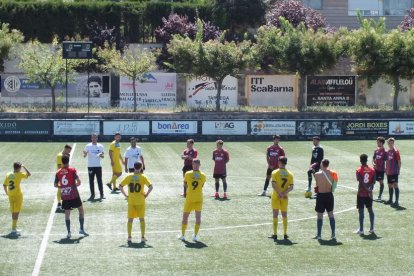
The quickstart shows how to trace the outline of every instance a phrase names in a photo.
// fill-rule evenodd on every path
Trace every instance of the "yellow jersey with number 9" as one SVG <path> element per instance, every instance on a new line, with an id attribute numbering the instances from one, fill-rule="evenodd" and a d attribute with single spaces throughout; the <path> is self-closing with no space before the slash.
<path id="1" fill-rule="evenodd" d="M 22 179 L 27 179 L 28 177 L 29 176 L 25 173 L 19 172 L 8 172 L 5 179 L 3 185 L 7 187 L 8 192 L 8 196 L 13 196 L 22 194 L 20 185 Z"/>
<path id="2" fill-rule="evenodd" d="M 200 171 L 187 171 L 184 177 L 184 182 L 186 183 L 187 187 L 186 202 L 202 202 L 203 200 L 203 187 L 206 181 L 206 177 L 204 173 Z"/>
<path id="3" fill-rule="evenodd" d="M 277 169 L 272 172 L 272 174 L 271 178 L 272 182 L 276 182 L 276 187 L 278 188 L 279 192 L 283 192 L 287 190 L 289 186 L 294 184 L 294 179 L 293 175 L 289 170 L 285 169 Z M 276 197 L 278 196 L 275 190 L 273 189 L 272 197 Z"/>
<path id="4" fill-rule="evenodd" d="M 129 174 L 121 181 L 120 185 L 123 186 L 128 186 L 128 204 L 137 205 L 141 205 L 145 204 L 145 186 L 150 186 L 151 184 L 147 177 L 143 174 L 139 173 L 139 174 L 130 173 L 132 174 Z"/>

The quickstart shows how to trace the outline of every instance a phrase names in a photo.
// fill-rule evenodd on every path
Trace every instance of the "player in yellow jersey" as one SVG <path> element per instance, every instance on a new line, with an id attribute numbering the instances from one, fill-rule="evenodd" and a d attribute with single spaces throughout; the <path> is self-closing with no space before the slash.
<path id="1" fill-rule="evenodd" d="M 20 185 L 22 179 L 27 179 L 31 174 L 26 168 L 26 167 L 19 162 L 14 162 L 13 167 L 14 171 L 7 173 L 6 177 L 3 184 L 5 192 L 8 195 L 10 204 L 10 210 L 12 214 L 12 231 L 10 234 L 11 236 L 16 237 L 20 236 L 20 232 L 17 228 L 17 222 L 22 206 L 23 200 L 23 196 Z M 26 172 L 20 172 L 22 167 Z"/>
<path id="2" fill-rule="evenodd" d="M 185 233 L 187 228 L 189 215 L 194 209 L 196 218 L 195 228 L 193 237 L 193 241 L 198 241 L 198 233 L 200 228 L 201 222 L 201 213 L 203 205 L 203 187 L 206 181 L 206 177 L 204 173 L 199 170 L 201 164 L 199 159 L 193 159 L 192 164 L 193 170 L 186 172 L 184 178 L 184 185 L 187 191 L 186 198 L 183 210 L 182 227 L 182 232 L 180 237 L 179 235 L 179 239 L 183 241 L 185 240 Z"/>
<path id="3" fill-rule="evenodd" d="M 72 148 L 70 145 L 66 144 L 64 147 L 63 151 L 57 154 L 56 160 L 57 162 L 57 168 L 58 170 L 63 167 L 62 158 L 62 156 L 66 156 L 70 157 L 70 155 Z M 58 203 L 56 211 L 57 213 L 61 212 L 64 213 L 64 211 L 62 208 L 61 201 L 62 203 L 61 196 L 61 190 L 59 187 L 57 190 L 57 199 Z"/>
<path id="4" fill-rule="evenodd" d="M 287 156 L 281 156 L 278 160 L 279 165 L 279 169 L 273 171 L 271 176 L 272 182 L 273 191 L 272 196 L 273 222 L 273 235 L 268 236 L 276 241 L 277 239 L 277 233 L 278 219 L 279 209 L 281 212 L 283 221 L 283 225 L 284 239 L 288 239 L 287 232 L 287 225 L 288 193 L 293 190 L 294 183 L 294 179 L 293 175 L 290 171 L 286 169 L 287 161 Z"/>
<path id="5" fill-rule="evenodd" d="M 121 135 L 118 131 L 114 136 L 114 141 L 110 144 L 109 151 L 109 156 L 111 161 L 111 165 L 113 174 L 111 179 L 110 182 L 106 184 L 109 188 L 110 190 L 117 191 L 116 181 L 122 174 L 122 165 L 125 163 L 121 154 L 121 149 L 120 145 Z"/>
<path id="6" fill-rule="evenodd" d="M 145 200 L 152 191 L 153 187 L 149 180 L 141 171 L 142 167 L 142 163 L 138 162 L 134 162 L 134 173 L 127 174 L 121 182 L 119 188 L 122 194 L 127 198 L 128 202 L 128 221 L 127 225 L 128 235 L 128 239 L 127 241 L 130 245 L 132 237 L 132 226 L 134 218 L 139 218 L 140 222 L 141 234 L 141 242 L 146 242 L 147 240 L 145 237 Z M 128 185 L 128 196 L 123 187 Z M 149 187 L 145 193 L 145 186 Z"/>

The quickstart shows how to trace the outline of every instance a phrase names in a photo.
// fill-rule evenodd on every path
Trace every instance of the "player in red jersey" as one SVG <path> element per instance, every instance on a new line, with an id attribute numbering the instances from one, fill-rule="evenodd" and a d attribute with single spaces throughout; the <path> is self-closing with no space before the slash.
<path id="1" fill-rule="evenodd" d="M 56 172 L 54 186 L 61 189 L 62 207 L 65 211 L 65 219 L 67 231 L 68 231 L 67 238 L 71 238 L 70 221 L 70 214 L 72 209 L 77 208 L 79 213 L 80 230 L 78 234 L 88 235 L 84 229 L 84 211 L 77 187 L 81 185 L 81 182 L 78 176 L 75 168 L 69 167 L 69 156 L 62 156 L 62 161 L 63 167 Z"/>
<path id="2" fill-rule="evenodd" d="M 183 172 L 183 178 L 187 171 L 189 171 L 193 170 L 192 164 L 192 160 L 197 158 L 198 154 L 197 150 L 194 147 L 194 140 L 192 139 L 188 139 L 187 142 L 187 146 L 182 155 L 181 156 L 182 160 L 184 160 L 184 166 L 182 170 Z M 186 187 L 184 183 L 183 187 L 184 190 L 182 195 L 185 197 L 186 197 Z"/>
<path id="3" fill-rule="evenodd" d="M 226 170 L 226 165 L 229 161 L 230 160 L 228 151 L 222 148 L 224 143 L 222 140 L 217 140 L 216 143 L 216 147 L 217 147 L 213 152 L 213 159 L 215 163 L 214 168 L 213 176 L 215 180 L 215 192 L 214 196 L 217 200 L 219 197 L 219 181 L 221 177 L 223 184 L 224 195 L 223 193 L 223 199 L 227 199 L 227 191 Z"/>
<path id="4" fill-rule="evenodd" d="M 280 156 L 285 156 L 285 152 L 283 148 L 279 145 L 280 140 L 280 136 L 278 135 L 274 135 L 273 138 L 273 145 L 270 145 L 266 150 L 266 159 L 268 166 L 266 174 L 266 179 L 264 185 L 263 192 L 258 195 L 262 196 L 266 196 L 266 192 L 269 185 L 271 176 L 273 171 L 279 168 L 278 161 Z"/>
<path id="5" fill-rule="evenodd" d="M 391 204 L 392 207 L 399 207 L 399 194 L 398 179 L 400 171 L 401 165 L 401 161 L 400 154 L 398 150 L 394 145 L 396 140 L 392 137 L 387 140 L 387 143 L 389 148 L 386 155 L 386 172 L 389 191 L 389 199 L 385 204 Z M 394 192 L 395 190 L 395 202 L 392 201 Z"/>
<path id="6" fill-rule="evenodd" d="M 384 189 L 384 176 L 385 172 L 386 152 L 384 146 L 385 142 L 385 138 L 383 137 L 378 137 L 376 141 L 377 141 L 377 147 L 375 151 L 374 150 L 373 161 L 373 166 L 375 170 L 376 179 L 374 180 L 378 181 L 380 185 L 380 189 L 377 201 L 381 201 L 382 194 Z"/>
<path id="7" fill-rule="evenodd" d="M 364 205 L 367 209 L 369 214 L 370 222 L 370 227 L 369 234 L 375 234 L 374 229 L 374 213 L 372 208 L 373 206 L 373 189 L 376 179 L 376 174 L 375 170 L 367 165 L 368 158 L 369 157 L 365 154 L 360 155 L 360 161 L 361 165 L 356 171 L 356 178 L 358 182 L 357 203 L 357 207 L 359 214 L 359 223 L 360 227 L 354 233 L 361 235 L 365 234 L 364 233 L 364 226 L 363 228 L 364 220 Z"/>

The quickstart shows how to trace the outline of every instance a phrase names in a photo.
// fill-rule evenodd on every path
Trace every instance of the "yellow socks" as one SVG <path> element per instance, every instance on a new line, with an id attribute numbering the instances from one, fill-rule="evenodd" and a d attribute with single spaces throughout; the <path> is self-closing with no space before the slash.
<path id="1" fill-rule="evenodd" d="M 195 228 L 194 233 L 196 236 L 198 233 L 200 228 L 200 224 L 195 224 Z"/>
<path id="2" fill-rule="evenodd" d="M 118 177 L 119 176 L 113 175 L 109 183 L 111 183 L 114 189 L 116 188 L 116 181 Z"/>
<path id="3" fill-rule="evenodd" d="M 283 217 L 283 225 L 284 235 L 287 235 L 287 226 L 288 224 L 287 217 Z"/>
<path id="4" fill-rule="evenodd" d="M 144 237 L 145 237 L 145 221 L 140 221 L 141 236 Z"/>
<path id="5" fill-rule="evenodd" d="M 187 224 L 182 224 L 182 234 L 184 237 L 187 228 Z"/>
<path id="6" fill-rule="evenodd" d="M 128 237 L 131 237 L 132 235 L 132 227 L 133 223 L 131 222 L 129 222 L 127 223 Z"/>
<path id="7" fill-rule="evenodd" d="M 17 228 L 17 219 L 15 220 L 14 218 L 12 221 L 12 230 L 16 230 Z"/>
<path id="8" fill-rule="evenodd" d="M 273 218 L 273 229 L 274 235 L 277 235 L 278 219 L 279 218 Z"/>
<path id="9" fill-rule="evenodd" d="M 57 199 L 58 203 L 61 203 L 61 190 L 59 187 L 57 190 Z"/>

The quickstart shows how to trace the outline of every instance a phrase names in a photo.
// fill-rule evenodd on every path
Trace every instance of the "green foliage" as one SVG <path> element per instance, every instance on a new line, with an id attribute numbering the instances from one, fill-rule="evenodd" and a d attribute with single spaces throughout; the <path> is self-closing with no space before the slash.
<path id="1" fill-rule="evenodd" d="M 23 40 L 23 36 L 21 32 L 17 30 L 14 29 L 10 30 L 9 25 L 10 24 L 2 23 L 0 29 L 0 70 L 3 71 L 3 62 L 4 60 L 9 58 L 10 55 L 12 50 Z"/>

